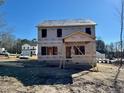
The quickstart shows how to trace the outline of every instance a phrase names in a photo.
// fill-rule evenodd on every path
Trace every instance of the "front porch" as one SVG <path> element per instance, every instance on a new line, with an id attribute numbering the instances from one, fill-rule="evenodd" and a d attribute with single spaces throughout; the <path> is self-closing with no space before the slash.
<path id="1" fill-rule="evenodd" d="M 65 59 L 63 60 L 67 60 L 78 63 L 88 63 L 95 62 L 95 56 L 96 58 L 95 52 L 96 54 L 95 50 L 96 52 L 95 40 L 92 36 L 87 34 L 83 32 L 78 32 L 74 33 L 70 34 L 72 35 L 66 36 L 63 40 L 63 45 L 64 47 L 63 52 L 64 50 L 63 54 Z"/>
<path id="2" fill-rule="evenodd" d="M 53 43 L 51 42 L 50 44 L 48 43 L 41 45 L 39 45 L 39 47 L 40 51 L 39 49 L 38 60 L 40 61 L 48 61 L 52 63 L 53 65 L 53 62 L 57 60 L 59 64 L 61 60 L 62 61 L 73 63 L 88 64 L 89 64 L 93 62 L 95 62 L 96 56 L 96 48 L 95 37 L 94 37 L 83 32 L 74 32 L 76 33 L 72 33 L 72 34 L 65 37 L 63 37 L 62 41 L 64 42 L 58 43 Z"/>
<path id="3" fill-rule="evenodd" d="M 95 56 L 95 55 L 92 50 L 94 48 L 90 45 L 93 43 L 89 42 L 85 43 L 86 42 L 74 43 L 76 42 L 73 42 L 69 43 L 64 43 L 65 48 L 64 46 L 64 48 L 65 52 L 63 56 L 64 56 L 65 59 L 63 60 L 70 61 L 80 63 L 80 62 L 87 63 L 92 61 Z"/>

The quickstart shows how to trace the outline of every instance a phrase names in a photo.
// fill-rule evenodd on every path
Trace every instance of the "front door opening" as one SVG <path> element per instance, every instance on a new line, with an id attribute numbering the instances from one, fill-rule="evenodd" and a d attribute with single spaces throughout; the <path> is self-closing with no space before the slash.
<path id="1" fill-rule="evenodd" d="M 68 46 L 66 48 L 66 58 L 71 58 L 71 48 L 72 47 Z"/>

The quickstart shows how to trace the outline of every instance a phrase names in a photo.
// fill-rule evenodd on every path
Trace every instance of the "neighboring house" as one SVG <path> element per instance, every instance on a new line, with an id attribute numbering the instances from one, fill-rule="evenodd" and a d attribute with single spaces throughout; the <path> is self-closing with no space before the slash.
<path id="1" fill-rule="evenodd" d="M 105 60 L 105 54 L 99 53 L 101 52 L 96 51 L 96 59 L 99 60 Z"/>
<path id="2" fill-rule="evenodd" d="M 37 45 L 35 44 L 25 44 L 23 45 L 22 46 L 22 53 L 21 54 L 29 56 L 33 55 L 37 55 Z"/>
<path id="3" fill-rule="evenodd" d="M 37 55 L 37 50 L 38 52 L 37 45 L 38 44 L 30 44 L 30 50 L 33 55 Z"/>
<path id="4" fill-rule="evenodd" d="M 96 23 L 90 20 L 84 20 L 80 19 L 82 20 L 53 20 L 45 21 L 38 25 L 38 60 L 44 61 L 43 60 L 47 61 L 54 60 L 52 61 L 58 60 L 58 62 L 61 60 L 66 60 L 64 61 L 72 60 L 69 62 L 82 63 L 96 63 L 96 52 L 95 27 Z"/>

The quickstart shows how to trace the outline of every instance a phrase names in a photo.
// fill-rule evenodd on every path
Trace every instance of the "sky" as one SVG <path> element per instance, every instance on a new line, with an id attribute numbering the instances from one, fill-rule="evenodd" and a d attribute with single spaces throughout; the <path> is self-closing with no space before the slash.
<path id="1" fill-rule="evenodd" d="M 5 0 L 5 4 L 1 7 L 0 11 L 4 14 L 4 18 L 9 27 L 13 29 L 13 34 L 17 37 L 15 38 L 20 38 L 25 39 L 23 38 L 30 39 L 37 38 L 37 27 L 36 29 L 37 24 L 38 24 L 45 20 L 73 19 L 90 19 L 97 23 L 96 28 L 96 37 L 100 39 L 101 39 L 107 43 L 109 43 L 119 41 L 120 25 L 120 19 L 117 10 L 121 9 L 120 8 L 120 4 L 119 0 Z"/>

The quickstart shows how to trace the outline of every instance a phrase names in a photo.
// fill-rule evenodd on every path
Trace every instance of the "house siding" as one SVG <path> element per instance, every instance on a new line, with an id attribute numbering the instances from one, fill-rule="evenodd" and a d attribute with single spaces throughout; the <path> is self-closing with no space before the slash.
<path id="1" fill-rule="evenodd" d="M 67 45 L 63 43 L 63 39 L 64 37 L 69 35 L 73 33 L 78 31 L 81 32 L 85 32 L 85 29 L 90 27 L 91 29 L 91 34 L 94 38 L 95 36 L 95 25 L 89 25 L 87 26 L 74 26 L 58 27 L 38 27 L 38 60 L 42 60 L 40 61 L 47 60 L 66 60 L 65 53 L 66 53 L 65 48 L 67 46 L 74 46 L 73 44 Z M 86 44 L 79 44 L 79 43 L 76 45 L 83 45 L 85 46 L 85 50 L 86 54 L 84 55 L 72 55 L 72 59 L 73 61 L 71 62 L 75 62 L 75 61 L 80 63 L 84 62 L 82 63 L 88 63 L 95 62 L 96 47 L 95 38 L 94 41 Z M 43 46 L 47 47 L 51 47 L 49 46 L 53 47 L 53 46 L 58 48 L 58 55 L 44 55 L 46 56 L 41 55 L 41 47 L 45 47 Z M 42 35 L 41 30 L 43 29 L 47 29 L 47 36 L 46 38 L 42 38 Z M 62 29 L 62 37 L 57 37 L 57 29 Z"/>
<path id="2" fill-rule="evenodd" d="M 63 27 L 49 28 L 42 28 L 42 27 L 37 30 L 39 30 L 38 33 L 38 40 L 43 41 L 47 40 L 45 41 L 52 40 L 58 40 L 56 41 L 60 40 L 60 42 L 62 38 L 61 37 L 57 37 L 57 29 L 60 29 L 58 28 L 62 29 L 62 37 L 64 37 L 71 34 L 72 33 L 77 31 L 84 32 L 85 32 L 85 28 L 89 28 L 90 27 L 91 29 L 91 35 L 95 36 L 95 26 L 79 26 L 75 27 L 76 26 L 72 27 Z M 42 32 L 41 34 L 42 29 L 47 29 L 47 37 L 46 38 L 42 38 Z"/>

